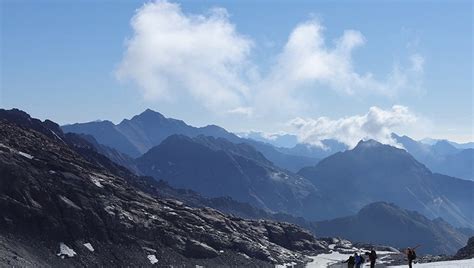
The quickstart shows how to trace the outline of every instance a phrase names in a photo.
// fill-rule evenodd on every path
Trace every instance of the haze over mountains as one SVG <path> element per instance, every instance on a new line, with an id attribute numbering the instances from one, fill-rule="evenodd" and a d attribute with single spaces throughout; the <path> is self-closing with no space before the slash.
<path id="1" fill-rule="evenodd" d="M 316 166 L 304 168 L 298 173 L 312 182 L 322 192 L 330 192 L 332 200 L 328 203 L 334 206 L 332 212 L 340 214 L 333 217 L 348 215 L 352 212 L 356 211 L 366 204 L 377 201 L 387 201 L 412 210 L 416 210 L 429 217 L 441 217 L 458 226 L 473 227 L 474 213 L 472 209 L 474 182 L 433 173 L 404 150 L 381 144 L 373 140 L 359 142 L 354 149 L 337 153 L 319 162 Z"/>
<path id="2" fill-rule="evenodd" d="M 424 216 L 414 211 L 405 210 L 393 204 L 382 202 L 377 202 L 365 206 L 354 215 L 316 223 L 316 229 L 318 234 L 324 236 L 341 236 L 353 241 L 364 241 L 375 244 L 389 244 L 395 247 L 402 248 L 407 245 L 424 245 L 417 251 L 420 253 L 437 253 L 452 254 L 464 245 L 467 239 L 474 234 L 473 232 L 465 233 L 461 230 L 453 227 L 441 218 L 430 220 Z"/>
<path id="3" fill-rule="evenodd" d="M 292 211 L 298 215 L 303 215 L 305 200 L 317 194 L 316 188 L 309 182 L 301 176 L 287 172 L 277 167 L 253 147 L 245 143 L 235 144 L 224 139 L 205 136 L 200 136 L 193 138 L 181 135 L 172 135 L 166 139 L 159 145 L 153 148 L 142 156 L 136 159 L 137 167 L 143 174 L 168 181 L 172 186 L 179 188 L 189 188 L 210 197 L 229 196 L 240 201 L 247 202 L 255 206 L 273 211 L 288 212 Z"/>
<path id="4" fill-rule="evenodd" d="M 435 172 L 465 179 L 474 180 L 474 143 L 472 142 L 462 144 L 446 140 L 425 139 L 420 141 L 417 141 L 407 136 L 402 136 L 392 133 L 392 138 L 420 162 L 424 164 L 430 169 Z M 333 139 L 321 140 L 322 147 L 304 143 L 298 143 L 295 135 L 290 134 L 269 136 L 263 133 L 257 132 L 251 132 L 251 134 L 241 133 L 240 136 L 247 136 L 253 139 L 274 145 L 279 151 L 290 154 L 321 159 L 335 153 L 349 149 L 348 146 Z M 279 141 L 284 138 L 286 140 L 294 140 L 294 143 L 288 143 Z"/>
<path id="5" fill-rule="evenodd" d="M 399 149 L 373 141 L 360 142 L 354 149 L 348 151 L 345 145 L 334 140 L 324 140 L 325 149 L 304 144 L 297 144 L 291 148 L 276 147 L 270 144 L 241 138 L 216 126 L 199 128 L 192 127 L 179 120 L 169 119 L 154 111 L 147 110 L 129 120 L 124 120 L 116 126 L 106 121 L 63 126 L 63 130 L 89 134 L 118 150 L 123 147 L 123 143 L 115 144 L 122 139 L 106 137 L 112 128 L 114 136 L 126 137 L 130 144 L 134 144 L 137 151 L 151 150 L 136 160 L 138 171 L 167 181 L 172 185 L 183 188 L 189 188 L 210 196 L 214 196 L 221 191 L 237 200 L 245 202 L 273 211 L 285 211 L 292 210 L 294 215 L 316 220 L 326 219 L 353 214 L 368 203 L 379 201 L 389 201 L 406 208 L 416 210 L 431 218 L 441 217 L 457 226 L 473 226 L 473 214 L 469 206 L 472 196 L 473 183 L 451 177 L 433 173 L 404 150 Z M 431 147 L 433 152 L 445 155 L 455 153 L 460 149 L 438 142 Z M 410 152 L 415 150 L 420 143 L 406 138 L 398 139 Z M 294 158 L 300 157 L 298 162 L 303 168 L 298 174 L 306 179 L 299 180 L 303 187 L 298 186 L 297 176 L 290 171 L 295 171 Z M 276 185 L 292 185 L 285 194 Z M 167 137 L 173 134 L 186 135 L 193 138 L 178 136 Z M 325 198 L 324 206 L 319 202 L 320 198 Z M 255 183 L 255 179 L 259 179 L 259 187 Z M 268 197 L 272 191 L 275 197 Z M 327 157 L 317 164 L 318 160 Z M 288 169 L 289 163 L 294 166 Z"/>

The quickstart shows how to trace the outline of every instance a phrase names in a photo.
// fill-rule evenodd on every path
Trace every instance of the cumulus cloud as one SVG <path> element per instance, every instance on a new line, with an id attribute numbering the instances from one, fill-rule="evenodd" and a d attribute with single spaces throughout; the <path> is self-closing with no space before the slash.
<path id="1" fill-rule="evenodd" d="M 170 3 L 163 0 L 151 3 L 147 3 L 138 10 L 131 21 L 133 32 L 133 37 L 127 41 L 125 54 L 116 72 L 117 76 L 120 80 L 131 80 L 137 83 L 147 100 L 167 100 L 186 96 L 190 96 L 195 99 L 201 104 L 212 110 L 234 109 L 240 106 L 242 101 L 249 93 L 248 87 L 242 78 L 253 43 L 250 39 L 238 33 L 231 22 L 225 9 L 211 9 L 207 15 L 192 15 L 184 14 L 178 4 Z"/>
<path id="2" fill-rule="evenodd" d="M 353 58 L 354 50 L 364 45 L 367 41 L 361 32 L 354 30 L 347 30 L 331 44 L 325 41 L 323 24 L 315 20 L 306 21 L 296 26 L 279 54 L 271 56 L 270 62 L 276 63 L 264 73 L 260 73 L 258 64 L 252 61 L 251 55 L 255 42 L 237 31 L 226 10 L 221 8 L 213 8 L 205 14 L 185 14 L 179 5 L 165 1 L 158 1 L 145 4 L 138 10 L 131 21 L 133 36 L 127 41 L 124 56 L 116 71 L 117 77 L 123 81 L 133 81 L 142 92 L 145 99 L 163 101 L 170 100 L 191 99 L 191 103 L 202 106 L 215 113 L 251 117 L 265 117 L 269 115 L 287 119 L 289 114 L 295 115 L 312 107 L 318 93 L 313 93 L 323 88 L 350 95 L 377 94 L 392 97 L 402 91 L 420 88 L 420 76 L 423 72 L 424 58 L 416 54 L 411 57 L 407 66 L 394 64 L 393 70 L 380 79 L 370 72 L 361 73 L 356 70 Z"/>
<path id="3" fill-rule="evenodd" d="M 400 147 L 392 138 L 390 134 L 400 127 L 409 127 L 420 119 L 415 115 L 405 106 L 396 105 L 389 109 L 384 110 L 378 107 L 371 107 L 367 113 L 363 115 L 358 115 L 336 119 L 332 119 L 325 117 L 313 118 L 295 118 L 288 123 L 296 130 L 299 141 L 312 144 L 318 146 L 323 146 L 320 140 L 329 139 L 335 139 L 346 144 L 352 148 L 362 139 L 374 139 L 380 142 Z"/>
<path id="4" fill-rule="evenodd" d="M 240 115 L 244 115 L 248 117 L 252 116 L 253 114 L 253 108 L 251 107 L 237 107 L 233 109 L 227 111 L 227 113 Z"/>
<path id="5" fill-rule="evenodd" d="M 324 36 L 324 27 L 317 21 L 311 20 L 297 26 L 290 35 L 288 40 L 282 52 L 278 57 L 278 63 L 273 70 L 270 78 L 274 84 L 279 85 L 289 91 L 308 86 L 316 87 L 321 85 L 340 92 L 352 95 L 356 93 L 373 93 L 391 96 L 397 95 L 400 90 L 418 87 L 415 83 L 423 69 L 423 56 L 415 54 L 411 57 L 409 66 L 404 68 L 399 65 L 394 65 L 393 70 L 383 79 L 376 79 L 372 73 L 360 73 L 355 70 L 352 54 L 355 49 L 364 45 L 366 40 L 360 31 L 352 30 L 346 30 L 335 42 L 333 47 L 326 44 Z"/>

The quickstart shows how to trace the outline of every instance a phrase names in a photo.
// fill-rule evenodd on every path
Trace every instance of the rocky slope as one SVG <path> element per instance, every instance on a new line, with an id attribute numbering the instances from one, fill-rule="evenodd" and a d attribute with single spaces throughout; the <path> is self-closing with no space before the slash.
<path id="1" fill-rule="evenodd" d="M 454 257 L 454 259 L 470 259 L 474 258 L 474 237 L 471 237 L 468 241 L 466 246 L 458 250 Z"/>
<path id="2" fill-rule="evenodd" d="M 0 110 L 0 209 L 2 213 L 0 219 L 0 262 L 15 266 L 138 266 L 146 266 L 156 262 L 160 265 L 227 265 L 264 266 L 273 263 L 294 261 L 298 262 L 305 261 L 304 253 L 325 250 L 325 244 L 316 240 L 310 233 L 292 224 L 269 221 L 246 220 L 226 215 L 209 208 L 193 208 L 175 200 L 156 198 L 139 190 L 133 185 L 141 180 L 76 140 L 72 142 L 56 128 L 49 128 L 49 123 L 33 119 L 21 112 Z"/>

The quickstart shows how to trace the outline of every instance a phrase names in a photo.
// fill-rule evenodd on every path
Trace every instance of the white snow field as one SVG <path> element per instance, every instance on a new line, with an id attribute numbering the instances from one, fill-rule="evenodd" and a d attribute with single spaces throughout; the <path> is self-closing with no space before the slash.
<path id="1" fill-rule="evenodd" d="M 309 256 L 314 261 L 306 265 L 307 268 L 323 268 L 327 267 L 334 268 L 347 268 L 347 263 L 341 263 L 341 261 L 347 260 L 350 254 L 344 254 L 337 252 L 334 252 L 326 254 L 322 254 L 315 256 Z M 474 268 L 474 259 L 470 259 L 466 260 L 446 261 L 418 264 L 414 264 L 413 267 L 427 268 L 431 267 L 440 268 Z M 388 254 L 393 254 L 395 253 L 381 252 L 377 252 L 379 257 L 377 261 L 376 267 L 379 268 L 387 267 L 400 268 L 405 268 L 409 266 L 407 264 L 403 265 L 390 266 L 383 260 L 389 258 Z M 293 267 L 292 264 L 288 264 L 284 265 L 276 265 L 277 268 L 289 267 Z M 371 266 L 369 263 L 365 263 L 362 267 L 366 268 Z"/>
<path id="2" fill-rule="evenodd" d="M 413 267 L 417 267 L 424 268 L 433 267 L 454 268 L 474 268 L 474 259 L 468 259 L 466 260 L 446 261 L 418 264 L 414 264 Z M 390 267 L 407 267 L 407 265 L 402 265 L 400 266 L 387 266 Z"/>

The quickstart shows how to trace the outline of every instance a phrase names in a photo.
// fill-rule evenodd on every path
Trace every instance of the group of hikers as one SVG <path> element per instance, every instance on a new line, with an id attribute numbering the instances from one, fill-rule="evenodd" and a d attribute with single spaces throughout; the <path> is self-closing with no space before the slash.
<path id="1" fill-rule="evenodd" d="M 347 263 L 348 267 L 349 268 L 360 268 L 366 261 L 366 257 L 369 262 L 370 262 L 370 266 L 371 268 L 375 268 L 376 261 L 378 257 L 376 251 L 372 249 L 370 252 L 365 252 L 365 257 L 361 254 L 355 253 L 348 258 L 344 263 Z M 417 247 L 407 248 L 404 252 L 407 257 L 408 263 L 409 268 L 412 268 L 413 262 L 416 258 L 417 258 L 415 249 L 419 247 L 420 246 L 415 246 Z"/>
<path id="2" fill-rule="evenodd" d="M 353 257 L 352 255 L 345 261 L 343 262 L 348 264 L 348 268 L 360 268 L 362 264 L 366 261 L 364 257 L 363 256 L 358 254 L 359 253 L 354 253 Z M 376 259 L 377 259 L 377 255 L 375 250 L 371 250 L 370 252 L 366 252 L 365 255 L 368 259 L 370 262 L 370 267 L 373 268 L 375 267 Z"/>

